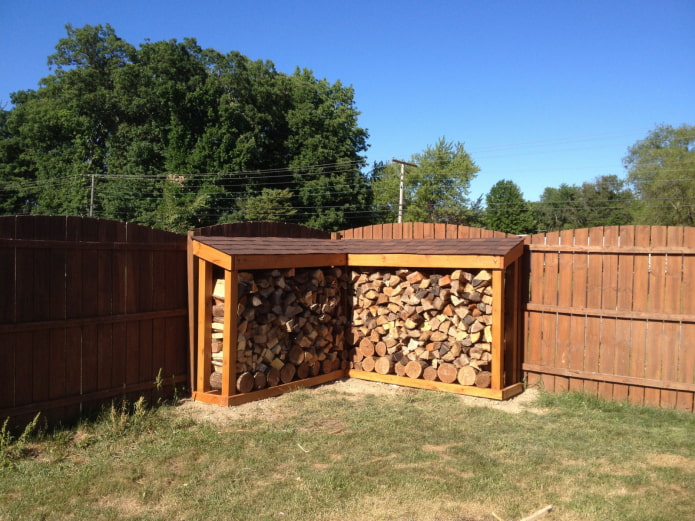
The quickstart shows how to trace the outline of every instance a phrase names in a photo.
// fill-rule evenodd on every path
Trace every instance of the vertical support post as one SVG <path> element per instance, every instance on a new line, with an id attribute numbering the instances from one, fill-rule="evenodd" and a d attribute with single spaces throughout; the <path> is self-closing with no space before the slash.
<path id="1" fill-rule="evenodd" d="M 212 315 L 212 299 L 213 281 L 212 264 L 202 259 L 198 259 L 199 272 L 198 281 L 198 318 L 197 322 L 198 338 L 197 363 L 197 383 L 196 387 L 198 392 L 206 392 L 210 390 L 211 359 Z"/>
<path id="2" fill-rule="evenodd" d="M 491 388 L 497 390 L 502 389 L 503 385 L 504 369 L 504 293 L 504 271 L 500 269 L 494 269 L 492 273 L 493 304 L 492 319 L 492 375 Z"/>
<path id="3" fill-rule="evenodd" d="M 513 342 L 512 349 L 513 365 L 512 363 L 513 372 L 512 376 L 513 382 L 505 382 L 509 384 L 517 383 L 522 381 L 521 368 L 522 331 L 521 324 L 521 272 L 520 267 L 521 259 L 519 258 L 513 262 L 513 296 L 512 301 L 508 304 L 513 306 L 512 313 Z"/>
<path id="4" fill-rule="evenodd" d="M 192 391 L 196 391 L 196 371 L 195 373 L 196 353 L 196 295 L 197 267 L 193 253 L 193 232 L 189 231 L 187 235 L 187 262 L 188 314 L 189 336 L 189 351 L 188 370 L 189 384 Z"/>
<path id="5" fill-rule="evenodd" d="M 238 272 L 235 270 L 225 270 L 224 332 L 223 341 L 222 390 L 221 396 L 229 396 L 237 394 L 236 383 L 237 342 L 238 330 Z"/>

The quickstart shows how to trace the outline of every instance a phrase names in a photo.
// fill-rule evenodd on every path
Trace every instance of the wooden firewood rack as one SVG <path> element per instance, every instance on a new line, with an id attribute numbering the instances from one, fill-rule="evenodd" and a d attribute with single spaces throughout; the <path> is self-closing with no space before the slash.
<path id="1" fill-rule="evenodd" d="M 189 300 L 192 332 L 190 350 L 192 396 L 196 400 L 223 406 L 235 405 L 280 394 L 301 387 L 308 387 L 346 377 L 351 377 L 412 387 L 437 390 L 502 400 L 522 392 L 521 371 L 520 305 L 521 299 L 520 259 L 523 253 L 523 240 L 517 237 L 470 239 L 341 240 L 268 237 L 242 237 L 196 236 L 190 233 L 188 238 Z M 489 389 L 346 369 L 246 393 L 238 393 L 235 382 L 238 290 L 239 272 L 291 268 L 331 267 L 372 269 L 397 268 L 487 270 L 492 274 L 493 308 L 491 383 Z M 226 291 L 225 299 L 222 380 L 221 390 L 213 390 L 210 385 L 211 329 L 211 313 L 213 286 L 213 269 L 223 269 Z"/>

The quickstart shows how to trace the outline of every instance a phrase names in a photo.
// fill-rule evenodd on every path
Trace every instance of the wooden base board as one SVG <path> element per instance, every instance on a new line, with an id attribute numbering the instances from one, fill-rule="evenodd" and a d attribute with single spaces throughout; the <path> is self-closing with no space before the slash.
<path id="1" fill-rule="evenodd" d="M 417 379 L 392 375 L 382 375 L 377 373 L 355 370 L 348 370 L 348 376 L 360 379 L 422 389 L 435 390 L 499 400 L 505 400 L 519 394 L 523 391 L 523 383 L 517 383 L 501 389 L 479 388 L 480 387 L 469 386 Z"/>
<path id="2" fill-rule="evenodd" d="M 239 394 L 228 396 L 222 396 L 219 391 L 210 391 L 206 392 L 196 391 L 192 393 L 193 400 L 221 406 L 233 406 L 280 395 L 301 388 L 311 387 L 346 377 L 346 371 L 341 369 L 337 371 L 276 386 L 248 393 Z"/>

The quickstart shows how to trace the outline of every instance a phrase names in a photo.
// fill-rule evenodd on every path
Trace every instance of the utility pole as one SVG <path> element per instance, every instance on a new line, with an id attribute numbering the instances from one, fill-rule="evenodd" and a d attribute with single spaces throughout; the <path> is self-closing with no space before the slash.
<path id="1" fill-rule="evenodd" d="M 399 194 L 398 220 L 398 223 L 402 223 L 404 200 L 404 184 L 405 166 L 411 166 L 417 168 L 418 165 L 400 160 L 392 159 L 393 162 L 401 165 L 400 175 Z"/>
<path id="2" fill-rule="evenodd" d="M 94 197 L 95 185 L 95 174 L 91 174 L 91 181 L 90 200 L 89 213 L 89 217 L 93 216 Z"/>

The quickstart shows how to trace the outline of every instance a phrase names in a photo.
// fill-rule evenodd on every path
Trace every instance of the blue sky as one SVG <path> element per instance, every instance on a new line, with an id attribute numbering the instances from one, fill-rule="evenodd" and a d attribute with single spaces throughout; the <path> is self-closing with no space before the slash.
<path id="1" fill-rule="evenodd" d="M 485 194 L 496 181 L 507 178 L 518 184 L 528 200 L 537 200 L 545 187 L 587 182 L 602 174 L 625 175 L 621 161 L 629 147 L 659 124 L 695 124 L 695 2 L 691 0 L 473 1 L 256 1 L 104 0 L 96 1 L 2 0 L 0 7 L 0 104 L 8 105 L 10 92 L 36 87 L 39 80 L 50 73 L 45 60 L 65 33 L 64 25 L 112 24 L 118 35 L 130 43 L 195 37 L 201 46 L 224 52 L 237 50 L 251 58 L 273 61 L 279 71 L 290 73 L 298 66 L 312 69 L 316 76 L 354 86 L 361 125 L 370 131 L 368 161 L 407 158 L 444 136 L 451 141 L 462 141 L 481 170 L 471 185 L 471 197 Z"/>

